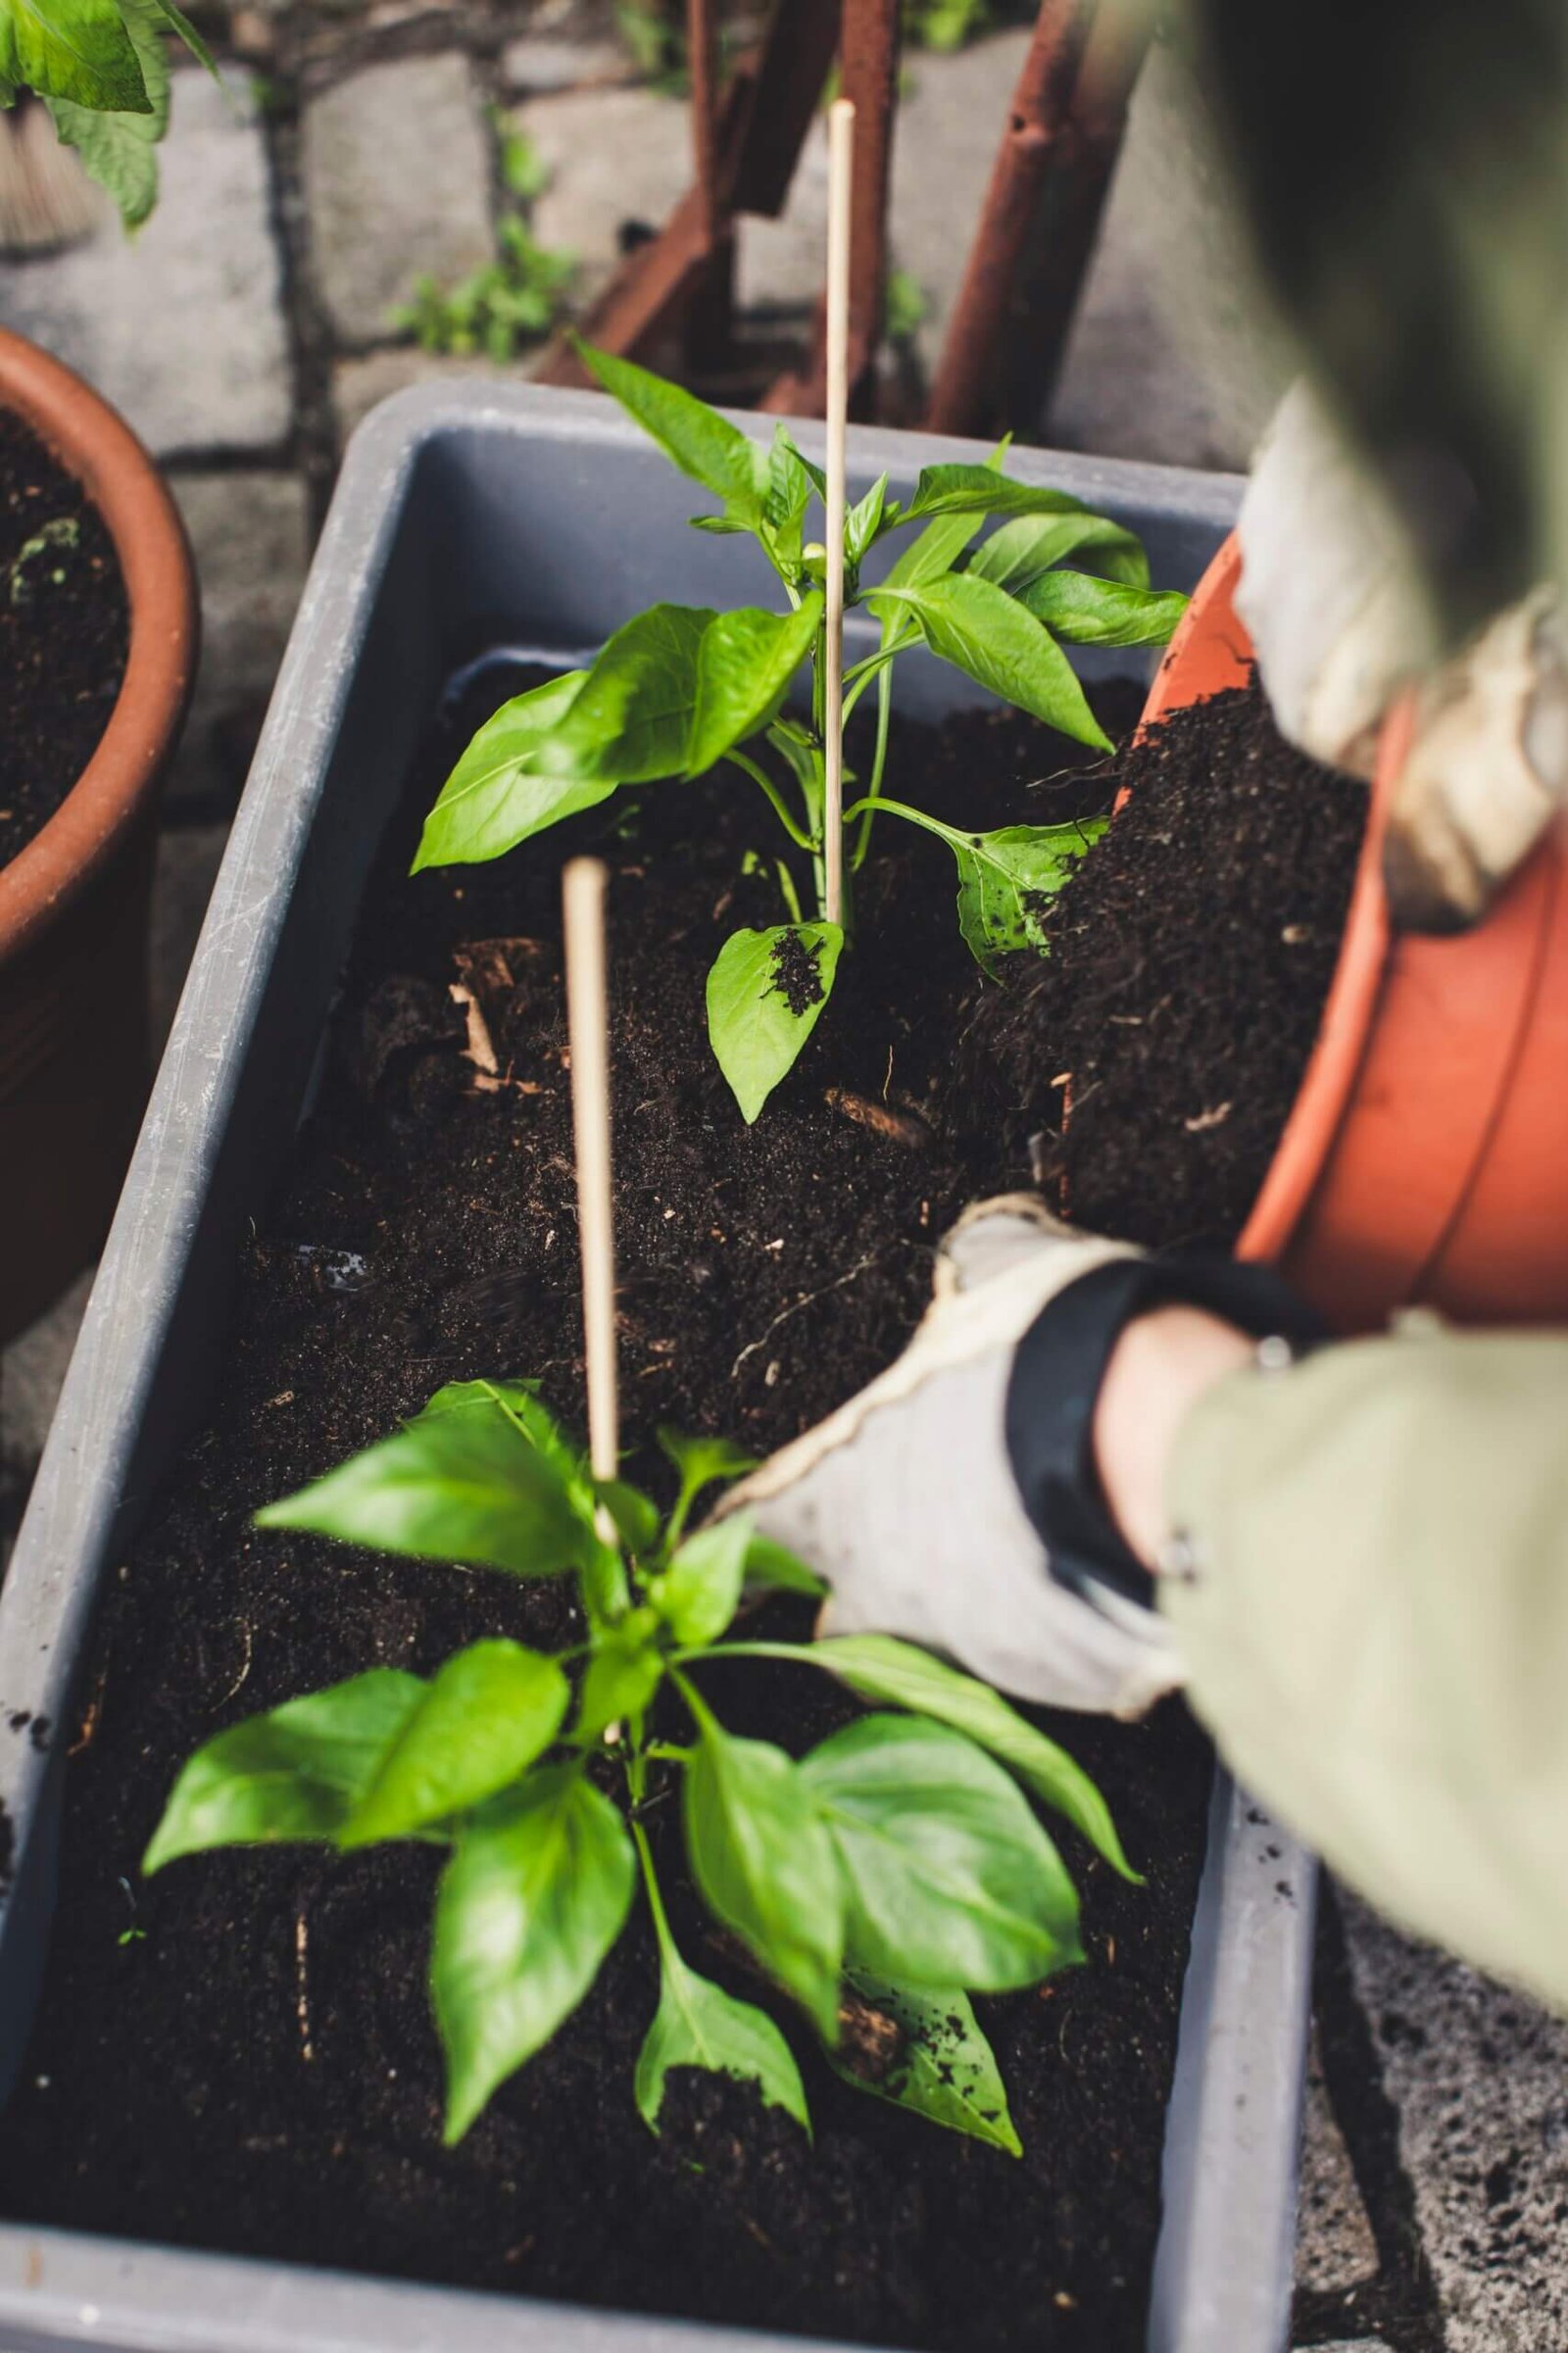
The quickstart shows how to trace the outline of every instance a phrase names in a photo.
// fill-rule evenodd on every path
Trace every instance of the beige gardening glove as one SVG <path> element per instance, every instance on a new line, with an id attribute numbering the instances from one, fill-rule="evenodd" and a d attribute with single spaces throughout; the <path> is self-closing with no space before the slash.
<path id="1" fill-rule="evenodd" d="M 1010 1196 L 972 1206 L 938 1249 L 932 1304 L 905 1353 L 865 1390 L 729 1493 L 720 1510 L 748 1509 L 760 1529 L 815 1567 L 833 1587 L 819 1631 L 892 1633 L 948 1654 L 990 1683 L 1039 1703 L 1135 1716 L 1183 1680 L 1168 1630 L 1157 1614 L 1110 1596 L 1098 1606 L 1051 1580 L 1041 1540 L 1026 1515 L 1009 1462 L 1003 1419 L 1015 1348 L 1049 1302 L 1097 1266 L 1143 1257 L 1127 1247 L 1080 1235 L 1055 1221 L 1034 1196 Z"/>
<path id="2" fill-rule="evenodd" d="M 1418 697 L 1414 740 L 1394 801 L 1384 864 L 1395 919 L 1405 929 L 1445 932 L 1476 921 L 1568 798 L 1568 658 L 1560 607 L 1552 590 L 1543 590 L 1494 619 L 1454 656 L 1439 662 L 1435 628 L 1402 529 L 1379 487 L 1303 379 L 1285 397 L 1258 452 L 1238 525 L 1244 569 L 1236 604 L 1256 647 L 1259 671 L 1278 724 L 1290 742 L 1319 760 L 1370 778 L 1382 720 L 1397 692 L 1412 685 Z"/>

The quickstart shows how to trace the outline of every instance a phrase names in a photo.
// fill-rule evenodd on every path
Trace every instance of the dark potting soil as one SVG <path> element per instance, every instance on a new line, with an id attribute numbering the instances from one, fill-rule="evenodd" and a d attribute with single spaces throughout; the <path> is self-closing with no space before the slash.
<path id="1" fill-rule="evenodd" d="M 1094 855 L 1076 868 L 1045 916 L 1050 957 L 1010 959 L 1006 988 L 990 994 L 966 1042 L 964 1076 L 1002 1124 L 1017 1159 L 1029 1152 L 1050 1199 L 1078 1224 L 1155 1246 L 1235 1239 L 1252 1207 L 1305 1069 L 1335 968 L 1369 803 L 1364 784 L 1304 758 L 1279 736 L 1256 679 L 1178 712 L 1120 754 L 1113 781 L 1131 796 Z"/>
<path id="2" fill-rule="evenodd" d="M 82 488 L 19 417 L 0 409 L 0 866 L 15 856 L 62 804 L 97 748 L 119 693 L 128 649 L 128 604 L 108 527 Z"/>
<path id="3" fill-rule="evenodd" d="M 247 1246 L 213 1406 L 115 1576 L 70 1747 L 62 1890 L 45 2000 L 0 2146 L 0 2203 L 11 2215 L 123 2234 L 589 2302 L 916 2346 L 1130 2353 L 1143 2342 L 1162 2134 L 1211 1769 L 1206 1743 L 1177 1705 L 1133 1728 L 1074 1716 L 1044 1720 L 1101 1781 L 1147 1887 L 1126 1887 L 1061 1830 L 1082 1888 L 1088 1964 L 1028 1994 L 981 2002 L 1026 2154 L 1018 2162 L 841 2084 L 789 2017 L 815 2123 L 815 2143 L 738 2083 L 678 2078 L 657 2139 L 632 2105 L 633 2064 L 657 1998 L 653 1939 L 639 1912 L 584 2006 L 452 2152 L 440 2146 L 441 2068 L 423 1982 L 436 1857 L 410 1847 L 338 1858 L 304 1849 L 216 1853 L 140 1882 L 136 1865 L 182 1759 L 224 1724 L 381 1661 L 424 1672 L 482 1632 L 559 1644 L 569 1632 L 564 1587 L 443 1570 L 250 1527 L 252 1511 L 379 1436 L 451 1377 L 525 1372 L 575 1423 L 583 1387 L 557 890 L 562 854 L 593 843 L 611 863 L 621 1380 L 632 1474 L 658 1485 L 657 1423 L 727 1433 L 760 1453 L 799 1432 L 890 1359 L 921 1311 L 936 1236 L 965 1201 L 1014 1177 L 994 1135 L 956 1135 L 944 1117 L 955 1028 L 974 993 L 945 851 L 886 819 L 859 888 L 860 943 L 802 1063 L 748 1131 L 709 1054 L 702 1019 L 706 968 L 733 925 L 775 918 L 763 879 L 737 879 L 746 849 L 772 846 L 761 797 L 743 783 L 647 793 L 632 814 L 612 806 L 498 867 L 405 875 L 416 831 L 452 743 L 424 757 L 366 905 L 319 1100 L 269 1217 Z M 897 734 L 898 789 L 941 814 L 983 825 L 1103 808 L 1103 774 L 1058 775 L 1063 747 L 1033 724 L 1003 716 Z M 724 1720 L 801 1749 L 856 1710 L 806 1669 L 744 1665 L 710 1676 Z M 649 1816 L 682 1946 L 700 1969 L 757 1996 L 684 1886 L 675 1807 L 656 1801 Z M 478 1000 L 498 1069 L 476 1067 L 453 981 Z M 1130 689 L 1107 716 L 1130 724 L 1141 697 Z"/>

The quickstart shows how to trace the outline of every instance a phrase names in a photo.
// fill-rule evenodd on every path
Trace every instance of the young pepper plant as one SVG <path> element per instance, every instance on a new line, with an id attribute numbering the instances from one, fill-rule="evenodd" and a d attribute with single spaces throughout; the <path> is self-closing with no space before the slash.
<path id="1" fill-rule="evenodd" d="M 687 1532 L 696 1497 L 752 1465 L 726 1443 L 661 1434 L 679 1480 L 668 1518 L 625 1482 L 598 1483 L 529 1384 L 476 1381 L 447 1386 L 404 1428 L 258 1516 L 261 1524 L 523 1577 L 574 1577 L 584 1631 L 575 1647 L 552 1656 L 507 1639 L 476 1640 L 427 1677 L 380 1666 L 222 1730 L 185 1763 L 143 1860 L 146 1873 L 218 1846 L 306 1841 L 349 1850 L 405 1838 L 439 1844 L 448 1855 L 435 1901 L 429 1983 L 447 2072 L 446 2140 L 462 2138 L 500 2084 L 547 2042 L 585 1996 L 627 1922 L 640 1878 L 659 1950 L 660 1993 L 631 2089 L 656 2132 L 671 2069 L 698 2068 L 745 2080 L 810 2130 L 807 2095 L 792 2048 L 768 2011 L 710 1981 L 676 1944 L 646 1824 L 650 1808 L 678 1789 L 686 1858 L 722 1946 L 794 2009 L 846 2080 L 946 2126 L 1018 2153 L 1003 2083 L 968 1995 L 1027 1986 L 1082 1957 L 1073 1882 L 1028 1799 L 1055 1808 L 1119 1873 L 1132 1874 L 1102 1795 L 1074 1761 L 986 1687 L 900 1640 L 858 1636 L 804 1644 L 726 1639 L 748 1589 L 823 1590 L 814 1575 L 737 1514 Z M 760 1656 L 826 1672 L 872 1707 L 802 1757 L 725 1729 L 719 1714 L 724 1661 Z"/>
<path id="2" fill-rule="evenodd" d="M 413 869 L 493 858 L 625 788 L 702 776 L 724 760 L 763 792 L 785 838 L 776 865 L 783 920 L 733 934 L 722 946 L 707 983 L 708 1023 L 714 1054 L 749 1123 L 801 1053 L 829 997 L 854 911 L 847 897 L 844 928 L 825 909 L 824 547 L 807 538 L 807 517 L 825 483 L 780 423 L 767 449 L 688 392 L 623 360 L 582 346 L 594 374 L 685 473 L 721 501 L 720 512 L 691 518 L 702 531 L 754 537 L 778 579 L 787 609 L 717 610 L 660 603 L 615 631 L 590 667 L 566 673 L 507 703 L 469 742 L 427 818 Z M 962 935 L 987 971 L 1004 952 L 1045 946 L 1041 920 L 1046 902 L 1101 829 L 1099 822 L 965 833 L 884 794 L 894 664 L 921 645 L 1006 702 L 1097 750 L 1111 750 L 1060 644 L 1134 646 L 1165 642 L 1187 600 L 1150 588 L 1147 558 L 1135 534 L 1062 492 L 1010 479 L 993 462 L 927 466 L 906 503 L 891 497 L 883 475 L 847 514 L 845 524 L 846 610 L 864 606 L 877 635 L 845 670 L 845 722 L 868 690 L 877 694 L 874 745 L 863 796 L 843 816 L 854 835 L 846 862 L 852 877 L 865 859 L 879 812 L 919 825 L 947 844 L 957 865 Z M 913 532 L 881 577 L 862 583 L 862 566 L 884 540 Z M 1004 518 L 991 537 L 970 549 L 987 518 Z M 809 694 L 791 698 L 808 668 Z M 1090 568 L 1060 569 L 1070 556 Z"/>

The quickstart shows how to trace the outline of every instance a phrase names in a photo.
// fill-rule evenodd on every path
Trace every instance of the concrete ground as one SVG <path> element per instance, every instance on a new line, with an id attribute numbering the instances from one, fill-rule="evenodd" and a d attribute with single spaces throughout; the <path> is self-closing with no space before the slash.
<path id="1" fill-rule="evenodd" d="M 198 553 L 206 644 L 196 707 L 169 794 L 158 880 L 156 980 L 160 1023 L 171 1018 L 347 433 L 374 402 L 403 383 L 483 363 L 427 357 L 397 337 L 390 316 L 425 271 L 448 284 L 490 255 L 501 190 L 502 134 L 522 129 L 548 177 L 531 210 L 540 243 L 577 256 L 579 298 L 605 279 L 628 221 L 658 222 L 686 183 L 689 145 L 681 104 L 642 82 L 589 0 L 330 0 L 312 8 L 253 0 L 214 25 L 225 51 L 226 96 L 191 69 L 179 73 L 159 213 L 132 247 L 108 219 L 92 241 L 61 259 L 0 263 L 0 319 L 55 349 L 102 387 L 169 466 Z M 1324 1908 L 1300 2219 L 1296 2343 L 1333 2353 L 1568 2353 L 1568 2027 L 1331 1894 Z M 1206 466 L 1242 466 L 1288 369 L 1284 347 L 1253 295 L 1177 56 L 1157 45 L 1146 67 L 1098 252 L 1044 437 L 1059 444 Z M 927 304 L 915 342 L 927 365 L 937 349 L 1025 36 L 1004 31 L 956 56 L 910 59 L 894 172 L 894 251 Z M 6 1354 L 0 1386 L 0 1556 L 15 1526 L 83 1306 L 85 1283 Z M 806 317 L 819 284 L 826 166 L 813 141 L 782 222 L 745 224 L 738 282 L 747 309 Z"/>

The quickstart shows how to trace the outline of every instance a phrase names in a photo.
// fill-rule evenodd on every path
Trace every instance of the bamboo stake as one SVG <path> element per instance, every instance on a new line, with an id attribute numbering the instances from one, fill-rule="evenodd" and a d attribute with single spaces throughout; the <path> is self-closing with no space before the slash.
<path id="1" fill-rule="evenodd" d="M 606 868 L 597 858 L 577 858 L 566 866 L 563 879 L 569 1048 L 578 1201 L 590 1465 L 596 1480 L 612 1480 L 618 1471 L 618 1422 L 605 926 Z"/>
<path id="2" fill-rule="evenodd" d="M 852 100 L 838 99 L 829 112 L 829 182 L 826 315 L 825 673 L 824 678 L 825 782 L 824 895 L 827 919 L 841 926 L 844 919 L 842 725 L 846 432 L 849 390 L 849 326 L 852 199 L 856 110 Z"/>

